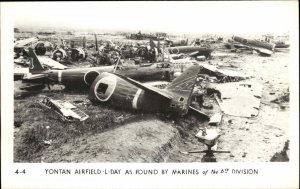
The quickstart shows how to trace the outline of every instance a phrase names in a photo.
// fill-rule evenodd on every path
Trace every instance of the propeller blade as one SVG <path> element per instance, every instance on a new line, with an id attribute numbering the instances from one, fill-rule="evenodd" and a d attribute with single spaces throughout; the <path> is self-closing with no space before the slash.
<path id="1" fill-rule="evenodd" d="M 86 48 L 86 37 L 84 35 L 83 40 L 83 48 Z"/>
<path id="2" fill-rule="evenodd" d="M 96 33 L 95 35 L 95 40 L 96 50 L 98 53 L 99 49 L 97 39 Z"/>
<path id="3" fill-rule="evenodd" d="M 180 153 L 184 154 L 197 153 L 206 153 L 207 151 L 208 150 L 204 150 L 200 151 L 180 151 Z"/>

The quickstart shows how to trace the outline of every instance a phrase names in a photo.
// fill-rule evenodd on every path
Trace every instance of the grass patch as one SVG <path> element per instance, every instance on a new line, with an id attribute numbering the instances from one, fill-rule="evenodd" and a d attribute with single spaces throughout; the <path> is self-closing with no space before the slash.
<path id="1" fill-rule="evenodd" d="M 51 149 L 58 148 L 63 144 L 72 141 L 80 136 L 84 135 L 88 136 L 94 134 L 102 132 L 105 130 L 109 129 L 118 123 L 117 118 L 123 115 L 128 115 L 128 112 L 114 109 L 104 106 L 93 106 L 89 104 L 73 104 L 90 116 L 89 118 L 82 122 L 78 121 L 71 122 L 63 121 L 60 116 L 55 111 L 43 107 L 38 101 L 39 99 L 33 97 L 26 100 L 15 100 L 14 120 L 15 126 L 19 128 L 19 132 L 15 133 L 14 150 L 14 162 L 39 162 L 43 151 L 49 147 L 44 141 L 51 141 Z M 60 98 L 62 94 L 51 94 L 51 97 L 55 99 L 61 99 L 68 100 L 69 96 L 65 94 L 63 98 Z M 74 99 L 73 97 L 69 99 Z M 70 100 L 71 104 L 72 100 Z"/>

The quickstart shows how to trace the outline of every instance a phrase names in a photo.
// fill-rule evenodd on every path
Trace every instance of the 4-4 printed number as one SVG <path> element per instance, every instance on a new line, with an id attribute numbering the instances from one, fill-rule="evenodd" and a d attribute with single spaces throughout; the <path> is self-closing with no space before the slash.
<path id="1" fill-rule="evenodd" d="M 25 174 L 26 172 L 24 168 L 22 171 L 21 171 L 17 169 L 15 172 L 17 174 Z"/>

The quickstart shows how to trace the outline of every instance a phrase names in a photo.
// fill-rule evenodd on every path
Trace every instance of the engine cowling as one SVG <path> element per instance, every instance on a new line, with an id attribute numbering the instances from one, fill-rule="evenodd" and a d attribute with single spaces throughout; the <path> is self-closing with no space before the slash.
<path id="1" fill-rule="evenodd" d="M 66 59 L 67 58 L 67 54 L 65 50 L 63 49 L 59 49 L 55 50 L 52 54 L 52 59 L 57 61 L 59 58 L 59 60 Z"/>
<path id="2" fill-rule="evenodd" d="M 108 103 L 114 106 L 120 107 L 128 109 L 134 108 L 134 106 L 137 107 L 137 96 L 135 101 L 135 99 L 134 99 L 137 94 L 138 88 L 130 83 L 116 76 L 116 75 L 105 72 L 103 72 L 95 79 L 90 88 L 89 95 L 89 99 L 94 103 Z"/>
<path id="3" fill-rule="evenodd" d="M 80 48 L 74 48 L 72 49 L 71 50 L 71 57 L 72 61 L 74 61 L 83 60 L 87 58 L 86 51 L 85 53 L 84 49 Z"/>
<path id="4" fill-rule="evenodd" d="M 38 56 L 39 55 L 45 55 L 45 54 L 47 50 L 47 49 L 44 43 L 42 42 L 38 43 L 37 43 L 35 47 L 34 46 L 35 52 Z"/>

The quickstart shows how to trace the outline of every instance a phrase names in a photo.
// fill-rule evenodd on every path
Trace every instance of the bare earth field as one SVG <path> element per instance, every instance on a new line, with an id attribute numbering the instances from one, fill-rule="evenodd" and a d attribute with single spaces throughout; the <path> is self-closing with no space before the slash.
<path id="1" fill-rule="evenodd" d="M 198 117 L 191 115 L 181 118 L 164 115 L 153 115 L 117 109 L 106 106 L 93 106 L 87 98 L 87 91 L 72 91 L 56 86 L 51 90 L 33 93 L 23 92 L 18 89 L 20 83 L 15 81 L 14 122 L 14 162 L 21 162 L 200 162 L 203 154 L 181 154 L 180 151 L 203 150 L 207 148 L 194 137 L 201 127 L 209 126 L 207 122 Z M 221 162 L 268 162 L 276 152 L 280 152 L 288 139 L 289 130 L 289 102 L 279 104 L 270 101 L 289 93 L 289 52 L 278 52 L 270 57 L 264 57 L 246 52 L 235 53 L 238 58 L 230 57 L 212 59 L 208 63 L 216 65 L 220 68 L 229 69 L 253 76 L 255 80 L 263 85 L 263 93 L 258 117 L 244 118 L 224 115 L 220 125 L 221 135 L 218 145 L 218 150 L 230 150 L 230 154 L 216 154 L 217 160 Z M 82 122 L 63 122 L 58 115 L 51 111 L 43 108 L 38 102 L 41 98 L 41 94 L 56 99 L 68 100 L 91 117 Z M 218 110 L 217 103 L 213 102 L 214 110 Z M 229 60 L 242 61 L 233 63 Z M 50 145 L 45 143 L 50 141 Z"/>

